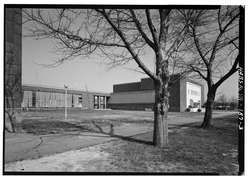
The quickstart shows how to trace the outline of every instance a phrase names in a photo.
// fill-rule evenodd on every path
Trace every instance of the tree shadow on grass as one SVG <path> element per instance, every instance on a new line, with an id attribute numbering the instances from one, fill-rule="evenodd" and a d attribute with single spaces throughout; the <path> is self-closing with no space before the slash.
<path id="1" fill-rule="evenodd" d="M 140 139 L 133 137 L 136 135 L 130 136 L 125 136 L 114 134 L 114 125 L 112 123 L 108 126 L 110 126 L 109 132 L 105 132 L 102 127 L 97 124 L 96 122 L 92 121 L 92 124 L 98 129 L 100 133 L 108 135 L 112 137 L 118 138 L 124 140 L 132 142 L 140 143 L 149 145 L 153 145 L 153 142 L 151 141 Z"/>
<path id="2" fill-rule="evenodd" d="M 222 129 L 228 127 L 230 127 L 238 123 L 237 119 L 238 117 L 238 115 L 237 114 L 233 114 L 231 115 L 227 115 L 220 117 L 216 117 L 211 120 L 212 125 L 207 129 Z M 188 128 L 188 127 L 192 128 L 196 128 L 201 129 L 201 127 L 202 121 L 200 122 L 195 122 L 184 124 L 175 125 L 174 128 L 181 128 L 185 127 Z"/>
<path id="3" fill-rule="evenodd" d="M 68 132 L 78 132 L 78 131 L 82 132 L 86 132 L 90 130 L 88 126 L 86 125 L 78 125 L 71 123 L 62 121 L 50 120 L 51 121 L 43 120 L 23 120 L 22 125 L 21 123 L 22 128 L 26 133 L 30 133 L 36 135 L 37 135 L 58 134 Z"/>
<path id="4" fill-rule="evenodd" d="M 114 126 L 112 123 L 108 123 L 104 124 L 104 127 L 94 121 L 91 121 L 91 123 L 81 124 L 74 123 L 70 122 L 51 120 L 50 121 L 44 120 L 33 120 L 27 119 L 22 121 L 21 127 L 26 133 L 30 133 L 36 135 L 60 134 L 69 133 L 77 133 L 79 134 L 83 132 L 85 132 L 96 133 L 100 135 L 91 135 L 89 136 L 104 137 L 113 137 L 132 142 L 135 142 L 149 145 L 153 145 L 152 141 L 150 141 L 142 139 L 135 138 L 134 136 L 130 136 L 118 135 L 114 133 Z M 101 136 L 102 133 L 105 136 Z"/>

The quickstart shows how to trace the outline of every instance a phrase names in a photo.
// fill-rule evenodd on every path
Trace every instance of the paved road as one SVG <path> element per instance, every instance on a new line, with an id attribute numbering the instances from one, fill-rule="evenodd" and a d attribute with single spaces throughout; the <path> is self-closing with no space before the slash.
<path id="1" fill-rule="evenodd" d="M 79 149 L 113 140 L 122 137 L 128 137 L 152 131 L 152 123 L 127 123 L 120 126 L 113 127 L 112 135 L 88 132 L 78 133 L 80 132 L 75 132 L 61 134 L 41 135 L 40 136 L 28 134 L 6 134 L 5 139 L 5 154 L 4 159 L 5 163 L 27 159 L 39 158 L 43 156 L 54 154 L 67 151 Z M 186 113 L 176 113 L 169 116 L 169 127 L 195 122 L 201 122 L 203 115 L 199 114 L 198 113 L 186 116 Z M 227 113 L 215 113 L 213 117 L 220 117 L 229 114 Z"/>

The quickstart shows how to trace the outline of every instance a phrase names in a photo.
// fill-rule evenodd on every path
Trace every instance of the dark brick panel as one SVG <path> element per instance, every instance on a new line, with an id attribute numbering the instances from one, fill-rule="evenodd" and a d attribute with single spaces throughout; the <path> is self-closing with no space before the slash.
<path id="1" fill-rule="evenodd" d="M 107 104 L 107 108 L 108 108 L 116 110 L 143 110 L 143 111 L 147 109 L 153 110 L 154 103 L 129 103 L 125 104 Z M 171 106 L 170 105 L 169 111 L 174 112 L 179 112 L 179 107 Z"/>
<path id="2" fill-rule="evenodd" d="M 152 79 L 148 78 L 143 78 L 145 79 L 141 79 L 141 89 L 139 90 L 153 90 L 154 88 L 154 84 Z"/>
<path id="3" fill-rule="evenodd" d="M 179 80 L 170 85 L 170 91 L 169 96 L 170 94 L 169 99 L 170 107 L 171 111 L 180 111 L 180 82 Z"/>
<path id="4" fill-rule="evenodd" d="M 113 88 L 113 92 L 123 92 L 132 91 L 136 91 L 140 90 L 140 82 L 136 82 L 134 83 L 130 83 L 122 84 L 114 85 Z"/>

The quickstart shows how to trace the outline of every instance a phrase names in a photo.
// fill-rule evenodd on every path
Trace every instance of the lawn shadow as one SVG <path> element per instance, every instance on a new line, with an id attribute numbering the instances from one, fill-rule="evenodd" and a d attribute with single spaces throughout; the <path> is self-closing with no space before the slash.
<path id="1" fill-rule="evenodd" d="M 153 145 L 153 142 L 151 141 L 146 140 L 142 139 L 134 138 L 135 135 L 131 136 L 125 136 L 114 134 L 114 126 L 111 122 L 109 126 L 110 127 L 109 130 L 109 132 L 105 132 L 103 128 L 96 123 L 97 122 L 92 121 L 92 124 L 100 131 L 98 132 L 106 135 L 110 135 L 108 136 L 113 137 L 121 139 L 127 141 L 139 143 L 143 144 L 152 145 Z"/>
<path id="2" fill-rule="evenodd" d="M 54 120 L 36 120 L 24 119 L 21 124 L 22 130 L 27 133 L 30 133 L 36 135 L 60 134 L 69 134 L 73 133 L 72 135 L 76 133 L 80 134 L 84 132 L 96 133 L 100 135 L 95 137 L 113 137 L 132 142 L 135 142 L 149 145 L 153 145 L 152 141 L 150 141 L 142 139 L 135 138 L 131 136 L 128 136 L 115 134 L 114 129 L 114 125 L 111 123 L 105 123 L 100 125 L 96 122 L 92 120 L 90 123 L 86 123 L 82 124 L 77 122 L 69 122 Z M 101 136 L 102 133 L 105 136 Z M 92 135 L 90 136 L 94 136 L 96 135 Z"/>
<path id="3" fill-rule="evenodd" d="M 86 125 L 79 125 L 68 122 L 62 121 L 52 120 L 46 121 L 48 120 L 36 120 L 24 119 L 21 124 L 22 129 L 27 133 L 30 133 L 36 135 L 58 134 L 59 134 L 67 132 L 86 132 L 90 130 L 92 130 Z"/>
<path id="4" fill-rule="evenodd" d="M 236 124 L 238 122 L 236 118 L 237 117 L 239 116 L 237 114 L 233 114 L 231 115 L 225 115 L 221 117 L 216 117 L 211 120 L 212 125 L 211 126 L 210 128 L 216 129 L 216 128 L 218 129 L 226 126 L 230 126 L 232 124 Z M 184 127 L 188 128 L 186 127 L 195 128 L 201 128 L 201 126 L 202 122 L 191 122 L 193 123 L 188 123 L 184 124 L 174 125 L 173 128 L 180 128 Z"/>

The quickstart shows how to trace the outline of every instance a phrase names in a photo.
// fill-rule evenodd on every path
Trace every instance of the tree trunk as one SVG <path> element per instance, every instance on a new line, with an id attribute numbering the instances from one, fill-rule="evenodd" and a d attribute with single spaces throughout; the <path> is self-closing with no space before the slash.
<path id="1" fill-rule="evenodd" d="M 169 64 L 168 59 L 168 55 L 166 49 L 167 43 L 166 45 L 167 40 L 168 30 L 169 14 L 171 10 L 172 9 L 161 9 L 159 10 L 160 18 L 160 30 L 158 38 L 156 44 L 156 52 L 155 50 L 156 58 L 156 74 L 157 78 L 154 82 L 155 92 L 154 117 L 154 129 L 153 142 L 155 146 L 162 148 L 166 147 L 168 143 L 168 125 L 167 118 L 169 103 L 169 98 L 168 85 L 170 77 L 169 76 L 169 71 L 168 66 Z"/>
<path id="2" fill-rule="evenodd" d="M 216 90 L 213 88 L 209 88 L 208 91 L 205 112 L 204 119 L 202 124 L 201 127 L 205 129 L 205 128 L 209 128 L 212 124 L 211 125 L 212 115 L 213 107 L 214 103 L 215 95 Z"/>
<path id="3" fill-rule="evenodd" d="M 8 117 L 9 122 L 11 127 L 9 128 L 11 128 L 11 132 L 15 133 L 16 131 L 16 119 L 15 121 L 16 117 L 15 119 L 15 113 L 11 111 L 14 111 L 9 109 L 5 111 Z"/>
<path id="4" fill-rule="evenodd" d="M 168 124 L 167 119 L 168 107 L 168 97 L 166 92 L 167 84 L 166 86 L 161 83 L 155 83 L 155 95 L 154 114 L 154 125 L 153 144 L 156 146 L 162 148 L 166 147 L 168 143 Z"/>
<path id="5" fill-rule="evenodd" d="M 15 116 L 16 115 L 12 116 L 10 121 L 12 129 L 12 132 L 15 133 L 16 131 L 16 121 L 15 123 L 16 119 L 15 121 Z"/>

